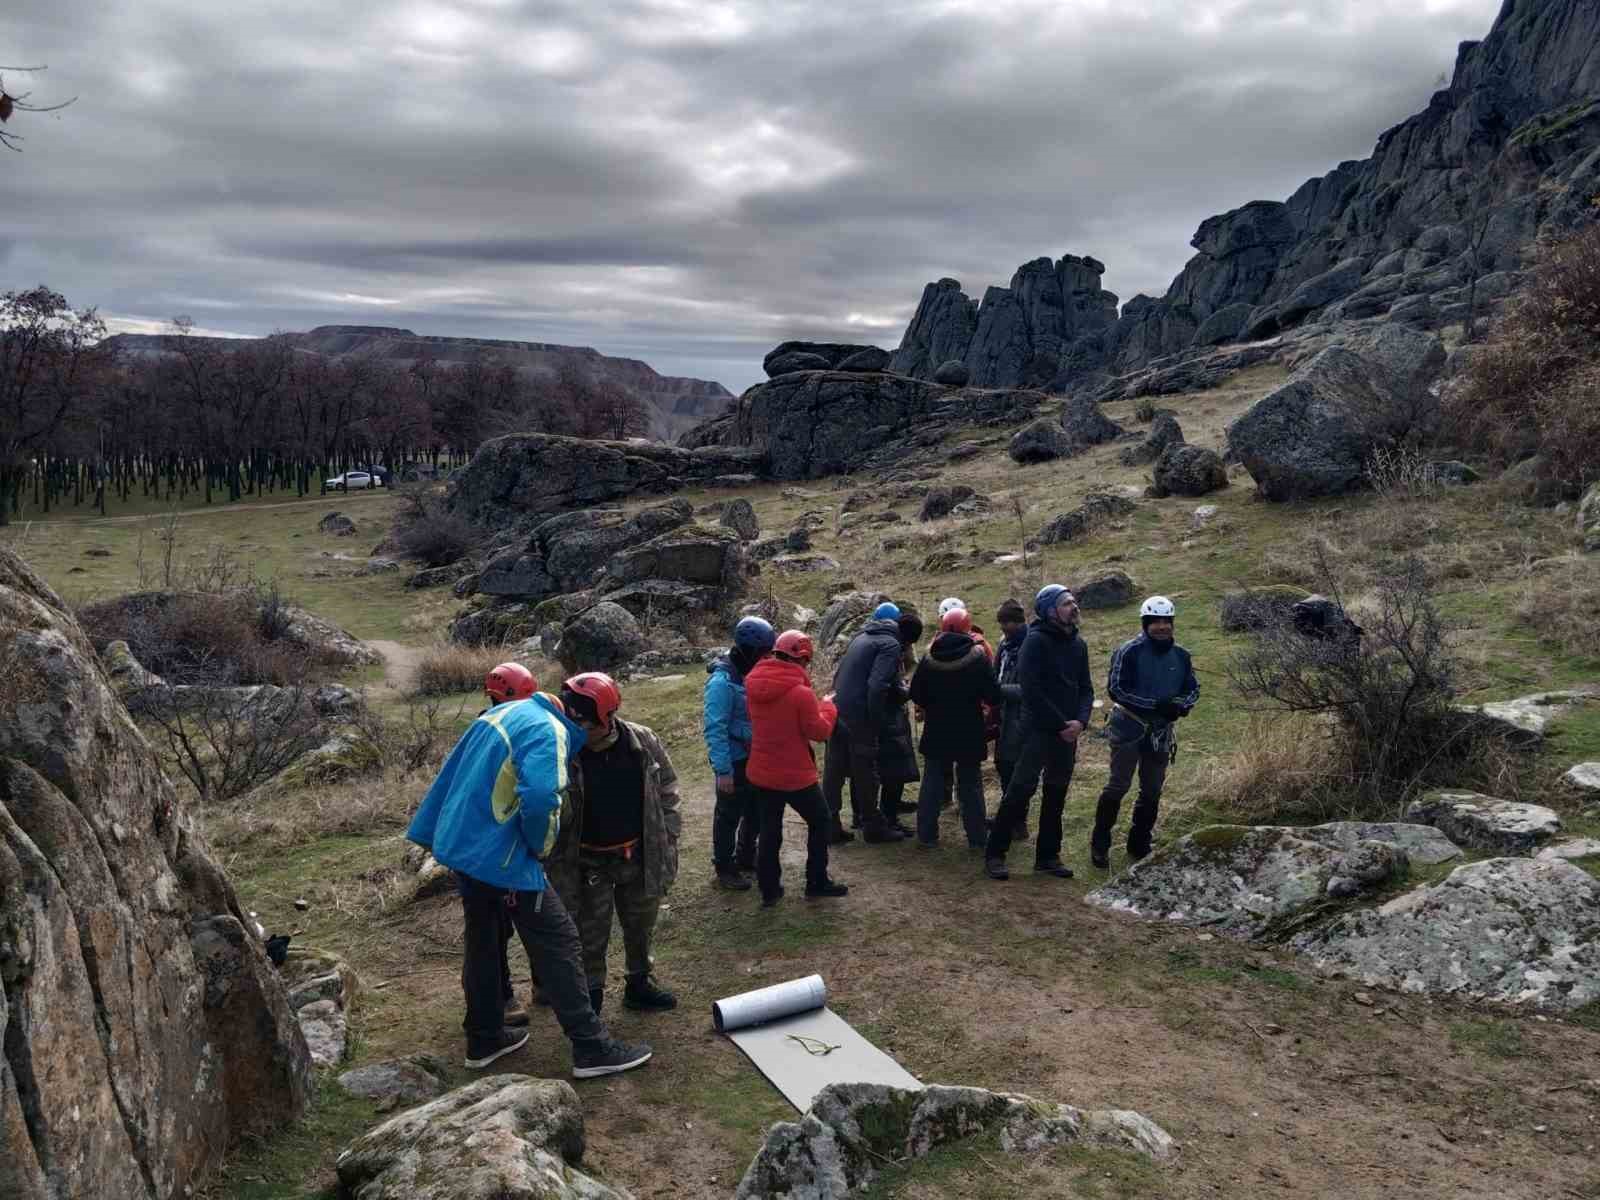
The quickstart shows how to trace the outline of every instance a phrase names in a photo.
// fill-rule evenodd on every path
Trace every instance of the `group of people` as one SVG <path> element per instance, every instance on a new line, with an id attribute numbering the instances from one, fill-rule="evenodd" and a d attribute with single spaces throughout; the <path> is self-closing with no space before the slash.
<path id="1" fill-rule="evenodd" d="M 1011 843 L 1028 839 L 1029 806 L 1043 785 L 1033 870 L 1047 877 L 1071 878 L 1061 856 L 1063 814 L 1079 741 L 1090 725 L 1095 694 L 1076 599 L 1066 587 L 1049 584 L 1034 597 L 1032 621 L 1015 599 L 998 607 L 1001 642 L 992 648 L 961 599 L 952 596 L 939 604 L 939 629 L 919 659 L 924 622 L 890 601 L 880 604 L 841 656 L 826 694 L 819 695 L 809 675 L 815 651 L 810 636 L 749 616 L 736 623 L 730 649 L 710 664 L 703 699 L 703 734 L 715 785 L 711 856 L 718 886 L 748 892 L 752 872 L 765 907 L 783 900 L 780 854 L 785 810 L 793 809 L 808 827 L 804 895 L 808 900 L 844 897 L 849 889 L 829 875 L 829 846 L 855 839 L 842 821 L 843 793 L 849 787 L 854 825 L 866 842 L 938 846 L 940 809 L 956 800 L 969 850 L 983 855 L 987 877 L 1005 881 Z M 582 1078 L 629 1070 L 649 1060 L 651 1048 L 617 1041 L 600 1018 L 613 914 L 624 931 L 626 1008 L 647 1011 L 672 1009 L 677 1000 L 652 977 L 651 941 L 662 898 L 676 876 L 682 816 L 676 773 L 660 740 L 650 728 L 618 717 L 623 695 L 614 680 L 598 671 L 574 675 L 552 696 L 518 663 L 504 663 L 484 681 L 489 703 L 454 747 L 406 833 L 456 875 L 463 908 L 466 1066 L 482 1068 L 526 1043 L 529 1014 L 517 1003 L 506 950 L 512 935 L 520 937 L 533 969 L 539 1002 L 550 1005 L 573 1046 L 573 1075 Z M 1175 606 L 1154 595 L 1141 605 L 1141 632 L 1114 651 L 1108 672 L 1110 777 L 1097 802 L 1089 849 L 1092 864 L 1106 869 L 1121 805 L 1137 775 L 1139 790 L 1126 841 L 1130 860 L 1148 855 L 1168 764 L 1176 755 L 1176 726 L 1200 697 L 1191 657 L 1174 639 Z M 992 743 L 1003 798 L 991 818 L 984 809 L 982 773 Z M 920 780 L 914 829 L 902 823 L 905 787 Z M 826 746 L 819 771 L 814 744 Z"/>

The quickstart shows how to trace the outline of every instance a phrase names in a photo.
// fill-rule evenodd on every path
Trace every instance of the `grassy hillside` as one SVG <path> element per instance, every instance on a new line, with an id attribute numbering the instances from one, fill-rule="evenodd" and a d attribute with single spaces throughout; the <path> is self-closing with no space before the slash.
<path id="1" fill-rule="evenodd" d="M 1087 865 L 1088 818 L 1106 772 L 1104 742 L 1088 739 L 1068 803 L 1067 857 L 1078 879 L 986 882 L 948 816 L 941 849 L 853 844 L 836 851 L 832 871 L 853 889 L 843 902 L 807 905 L 795 889 L 777 910 L 709 887 L 710 778 L 699 736 L 699 673 L 626 686 L 624 713 L 662 733 L 683 781 L 686 808 L 681 877 L 663 912 L 656 950 L 660 978 L 681 997 L 677 1014 L 643 1018 L 608 1005 L 617 1032 L 654 1041 L 658 1057 L 643 1071 L 582 1086 L 592 1169 L 643 1197 L 730 1196 L 766 1125 L 794 1114 L 707 1019 L 713 998 L 817 970 L 826 977 L 836 1009 L 923 1079 L 1020 1091 L 1088 1107 L 1136 1108 L 1164 1125 L 1183 1145 L 1179 1166 L 1159 1171 L 1121 1155 L 1065 1151 L 1027 1158 L 966 1146 L 881 1183 L 881 1197 L 1306 1195 L 1500 1197 L 1599 1196 L 1593 1078 L 1599 1020 L 1561 1021 L 1382 993 L 1363 1004 L 1350 984 L 1316 978 L 1290 953 L 1117 918 L 1076 902 L 1101 876 Z M 815 545 L 841 562 L 838 574 L 761 577 L 782 605 L 816 607 L 847 584 L 883 590 L 930 610 L 946 594 L 962 595 L 987 627 L 999 600 L 1115 565 L 1179 604 L 1178 638 L 1194 652 L 1204 698 L 1185 728 L 1158 836 L 1228 813 L 1239 778 L 1314 760 L 1317 728 L 1265 723 L 1230 693 L 1223 665 L 1240 640 L 1219 630 L 1218 599 L 1239 584 L 1313 583 L 1312 550 L 1319 545 L 1358 608 L 1396 553 L 1423 556 L 1464 665 L 1466 699 L 1491 699 L 1600 678 L 1595 569 L 1582 556 L 1570 514 L 1529 508 L 1492 484 L 1445 491 L 1430 499 L 1360 496 L 1292 508 L 1256 502 L 1247 475 L 1205 500 L 1151 500 L 1090 538 L 1007 565 L 930 564 L 932 554 L 1008 551 L 1094 487 L 1147 482 L 1106 447 L 1069 461 L 1020 469 L 1003 454 L 1009 431 L 973 430 L 984 452 L 940 470 L 941 481 L 968 483 L 991 502 L 981 519 L 917 523 L 917 501 L 862 478 L 749 490 L 766 532 L 784 532 L 804 510 L 826 514 Z M 394 774 L 310 793 L 269 793 L 203 814 L 242 895 L 270 929 L 347 954 L 365 981 L 355 1054 L 362 1062 L 426 1048 L 460 1061 L 459 910 L 451 897 L 410 903 L 397 872 L 405 818 L 429 779 Z M 179 519 L 182 554 L 234 548 L 293 597 L 366 637 L 419 648 L 439 636 L 455 602 L 437 592 L 408 592 L 397 576 L 317 578 L 352 567 L 323 553 L 363 553 L 380 539 L 388 497 L 359 495 L 336 503 L 362 526 L 357 539 L 328 539 L 315 530 L 323 508 L 242 508 Z M 5 534 L 70 599 L 115 594 L 138 584 L 141 537 L 147 569 L 160 522 L 51 520 Z M 370 1108 L 328 1095 L 304 1129 L 239 1156 L 215 1196 L 284 1197 L 324 1193 L 339 1146 L 374 1119 Z M 1600 830 L 1551 780 L 1574 761 L 1600 758 L 1600 704 L 1573 711 L 1544 750 L 1514 767 L 1504 786 L 1557 807 L 1576 833 Z M 1217 391 L 1167 399 L 1192 443 L 1218 446 L 1224 424 L 1282 377 L 1262 368 Z M 505 1070 L 564 1076 L 568 1049 L 546 1012 L 536 1011 L 530 1047 L 505 1061 Z M 1084 630 L 1101 682 L 1107 655 L 1139 626 L 1132 608 L 1085 614 Z M 904 522 L 839 530 L 840 501 L 868 488 Z M 783 861 L 791 882 L 800 870 L 803 832 L 791 821 Z M 440 720 L 465 720 L 473 698 L 453 698 Z M 1132 403 L 1107 406 L 1113 418 L 1138 429 Z M 1197 504 L 1216 504 L 1217 516 L 1196 529 Z M 404 704 L 391 688 L 379 694 L 392 712 Z M 696 505 L 728 495 L 687 494 Z"/>

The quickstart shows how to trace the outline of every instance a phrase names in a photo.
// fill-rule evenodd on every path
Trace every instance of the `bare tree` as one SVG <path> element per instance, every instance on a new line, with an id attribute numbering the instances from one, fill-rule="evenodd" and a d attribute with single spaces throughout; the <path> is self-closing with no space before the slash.
<path id="1" fill-rule="evenodd" d="M 27 102 L 32 92 L 10 93 L 5 86 L 3 72 L 10 71 L 27 74 L 37 74 L 48 68 L 44 65 L 30 67 L 22 66 L 0 66 L 0 125 L 8 124 L 15 112 L 45 113 L 57 111 L 73 103 L 77 97 L 52 105 L 40 105 Z M 0 129 L 0 146 L 19 152 L 23 149 L 19 143 L 26 139 L 11 130 Z"/>
<path id="2" fill-rule="evenodd" d="M 168 766 L 186 776 L 203 803 L 224 801 L 242 794 L 279 773 L 322 743 L 324 732 L 307 690 L 298 688 L 206 686 L 175 686 L 170 684 L 152 688 L 139 696 L 135 714 L 154 727 L 156 748 Z"/>
<path id="3" fill-rule="evenodd" d="M 595 389 L 595 399 L 592 410 L 593 418 L 602 436 L 616 440 L 648 434 L 651 427 L 650 413 L 647 407 L 637 394 L 630 389 L 612 380 L 602 380 Z"/>

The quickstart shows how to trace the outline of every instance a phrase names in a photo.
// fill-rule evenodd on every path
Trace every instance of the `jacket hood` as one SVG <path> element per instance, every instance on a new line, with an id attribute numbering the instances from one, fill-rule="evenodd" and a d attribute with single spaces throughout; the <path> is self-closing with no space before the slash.
<path id="1" fill-rule="evenodd" d="M 874 619 L 866 623 L 862 628 L 861 632 L 865 634 L 885 635 L 894 638 L 897 643 L 900 639 L 900 628 L 897 620 L 887 619 Z"/>
<path id="2" fill-rule="evenodd" d="M 713 660 L 706 665 L 706 674 L 710 675 L 720 673 L 736 675 L 737 672 L 728 654 L 724 653 Z"/>
<path id="3" fill-rule="evenodd" d="M 1028 627 L 1024 625 L 1018 629 L 1013 633 L 1005 635 L 1002 639 L 1002 645 L 1012 649 L 1019 647 L 1025 639 Z"/>
<path id="4" fill-rule="evenodd" d="M 977 648 L 975 640 L 971 635 L 955 632 L 945 632 L 936 637 L 930 645 L 930 656 L 935 662 L 954 664 L 961 662 Z"/>
<path id="5" fill-rule="evenodd" d="M 809 675 L 801 665 L 774 658 L 766 658 L 756 665 L 745 679 L 747 694 L 751 700 L 760 703 L 775 702 L 797 687 L 809 687 Z"/>

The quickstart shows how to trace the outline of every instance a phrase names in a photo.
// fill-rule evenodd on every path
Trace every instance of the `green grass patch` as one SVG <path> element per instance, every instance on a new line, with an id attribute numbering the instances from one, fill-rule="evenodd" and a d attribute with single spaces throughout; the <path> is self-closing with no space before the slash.
<path id="1" fill-rule="evenodd" d="M 378 1123 L 378 1107 L 370 1100 L 351 1096 L 338 1087 L 331 1075 L 322 1075 L 314 1091 L 306 1118 L 296 1125 L 265 1139 L 249 1138 L 201 1196 L 205 1200 L 301 1200 L 337 1196 L 337 1188 L 318 1178 L 330 1147 L 347 1143 Z M 308 1162 L 318 1166 L 308 1169 Z"/>
<path id="2" fill-rule="evenodd" d="M 1524 1040 L 1520 1026 L 1515 1021 L 1493 1018 L 1468 1018 L 1451 1022 L 1449 1029 L 1450 1041 L 1458 1048 L 1491 1057 L 1509 1059 L 1521 1057 L 1524 1052 Z"/>

